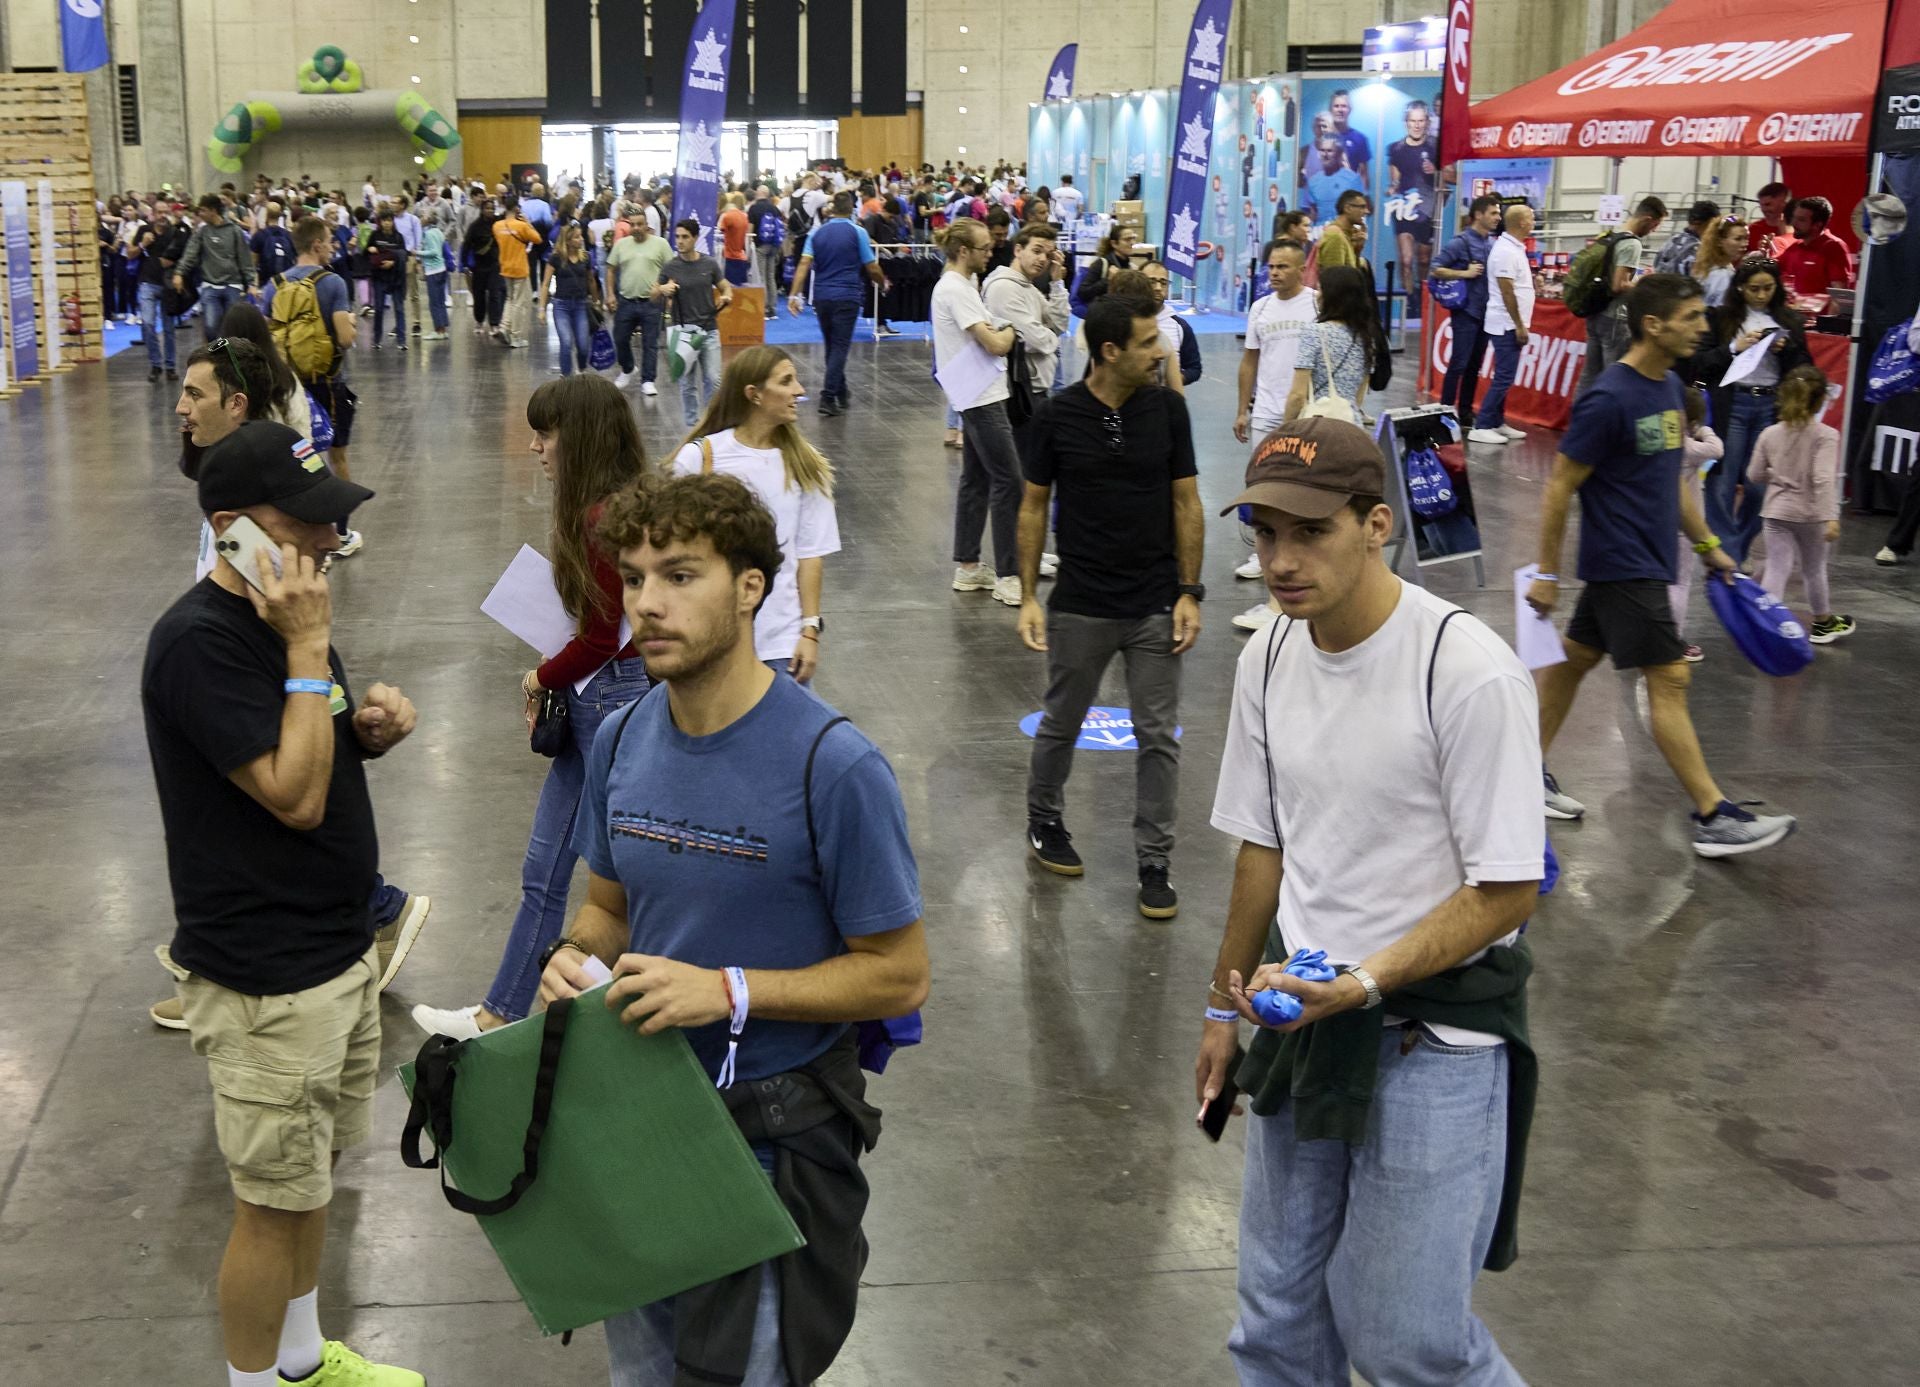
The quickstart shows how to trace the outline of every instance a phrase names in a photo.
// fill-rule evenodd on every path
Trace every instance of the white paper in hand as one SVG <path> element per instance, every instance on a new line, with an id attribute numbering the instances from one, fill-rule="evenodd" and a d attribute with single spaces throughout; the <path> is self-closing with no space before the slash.
<path id="1" fill-rule="evenodd" d="M 556 590 L 551 563 L 531 546 L 523 545 L 481 605 L 480 610 L 537 651 L 543 660 L 552 658 L 573 639 L 577 631 L 573 618 L 568 615 Z M 618 633 L 616 649 L 624 649 L 631 636 L 630 624 L 623 614 Z M 575 694 L 582 693 L 598 668 L 574 683 Z"/>
<path id="2" fill-rule="evenodd" d="M 1515 618 L 1515 648 L 1523 663 L 1531 670 L 1543 668 L 1563 662 L 1566 658 L 1561 638 L 1550 617 L 1538 613 L 1526 602 L 1526 594 L 1539 573 L 1538 564 L 1529 564 L 1514 572 Z"/>
<path id="3" fill-rule="evenodd" d="M 1751 347 L 1740 353 L 1734 358 L 1722 379 L 1720 386 L 1730 386 L 1748 378 L 1766 357 L 1778 332 L 1777 328 L 1770 331 Z"/>
<path id="4" fill-rule="evenodd" d="M 987 352 L 977 341 L 969 340 L 965 349 L 950 361 L 940 363 L 935 375 L 953 409 L 962 410 L 970 409 L 1006 369 L 1006 359 Z"/>

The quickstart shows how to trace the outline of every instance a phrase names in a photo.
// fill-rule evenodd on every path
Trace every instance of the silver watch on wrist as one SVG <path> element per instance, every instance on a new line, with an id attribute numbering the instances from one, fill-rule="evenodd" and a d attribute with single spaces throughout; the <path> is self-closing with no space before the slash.
<path id="1" fill-rule="evenodd" d="M 1361 1010 L 1372 1009 L 1380 1005 L 1383 999 L 1378 984 L 1370 973 L 1365 968 L 1358 965 L 1351 965 L 1341 970 L 1361 983 L 1365 991 L 1366 997 Z"/>

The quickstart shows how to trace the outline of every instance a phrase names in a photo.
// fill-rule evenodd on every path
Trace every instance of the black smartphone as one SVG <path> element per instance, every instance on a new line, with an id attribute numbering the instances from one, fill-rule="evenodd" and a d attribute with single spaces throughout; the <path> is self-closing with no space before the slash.
<path id="1" fill-rule="evenodd" d="M 1203 1108 L 1199 1121 L 1202 1132 L 1212 1141 L 1219 1142 L 1240 1095 L 1240 1089 L 1233 1078 L 1245 1057 L 1245 1051 L 1237 1046 L 1220 1094 Z"/>

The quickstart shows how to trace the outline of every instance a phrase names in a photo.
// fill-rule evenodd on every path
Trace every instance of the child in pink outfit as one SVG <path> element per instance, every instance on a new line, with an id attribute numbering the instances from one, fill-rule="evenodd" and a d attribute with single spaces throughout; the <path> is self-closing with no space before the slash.
<path id="1" fill-rule="evenodd" d="M 1686 391 L 1687 409 L 1687 430 L 1683 443 L 1684 480 L 1691 493 L 1697 512 L 1704 515 L 1703 478 L 1712 465 L 1723 457 L 1723 442 L 1705 422 L 1705 398 L 1698 386 L 1689 386 Z M 1684 637 L 1687 607 L 1694 570 L 1700 566 L 1688 536 L 1682 531 L 1678 536 L 1679 556 L 1677 581 L 1669 585 L 1669 599 L 1677 631 Z M 1688 643 L 1684 658 L 1689 663 L 1696 663 L 1705 657 L 1697 644 Z"/>
<path id="2" fill-rule="evenodd" d="M 1856 626 L 1849 616 L 1833 613 L 1829 594 L 1827 564 L 1830 546 L 1839 539 L 1839 434 L 1817 417 L 1826 405 L 1827 379 L 1812 365 L 1802 365 L 1789 372 L 1776 391 L 1779 421 L 1759 434 L 1747 476 L 1752 483 L 1767 488 L 1761 511 L 1767 551 L 1761 586 L 1782 601 L 1797 563 L 1814 620 L 1808 636 L 1813 643 L 1825 645 L 1853 632 Z"/>

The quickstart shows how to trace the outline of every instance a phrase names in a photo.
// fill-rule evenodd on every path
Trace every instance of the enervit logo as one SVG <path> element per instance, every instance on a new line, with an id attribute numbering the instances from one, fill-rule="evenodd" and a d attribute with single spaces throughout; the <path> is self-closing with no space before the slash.
<path id="1" fill-rule="evenodd" d="M 1468 70 L 1470 59 L 1471 31 L 1471 0 L 1453 0 L 1449 13 L 1448 23 L 1449 29 L 1448 64 L 1450 85 L 1457 95 L 1464 98 L 1468 95 Z"/>
<path id="2" fill-rule="evenodd" d="M 1742 141 L 1751 117 L 1739 116 L 1698 118 L 1674 117 L 1666 122 L 1661 131 L 1661 142 L 1664 146 L 1709 144 L 1734 145 Z"/>
<path id="3" fill-rule="evenodd" d="M 1605 120 L 1589 120 L 1582 125 L 1579 137 L 1581 147 L 1607 146 L 1644 143 L 1652 129 L 1653 121 Z"/>
<path id="4" fill-rule="evenodd" d="M 1574 96 L 1607 88 L 1737 82 L 1770 79 L 1853 37 L 1850 32 L 1781 40 L 1737 41 L 1663 48 L 1644 44 L 1613 54 L 1582 69 L 1558 87 L 1561 95 Z"/>
<path id="5" fill-rule="evenodd" d="M 1763 119 L 1758 131 L 1758 141 L 1764 145 L 1783 143 L 1830 143 L 1852 139 L 1864 117 L 1860 112 L 1803 113 L 1791 114 L 1776 112 Z"/>
<path id="6" fill-rule="evenodd" d="M 1511 148 L 1525 148 L 1564 144 L 1571 136 L 1573 128 L 1571 122 L 1550 123 L 1524 122 L 1515 122 L 1508 129 L 1506 143 Z"/>
<path id="7" fill-rule="evenodd" d="M 1471 148 L 1478 150 L 1499 148 L 1503 127 L 1498 125 L 1474 127 L 1470 132 L 1470 142 Z"/>

